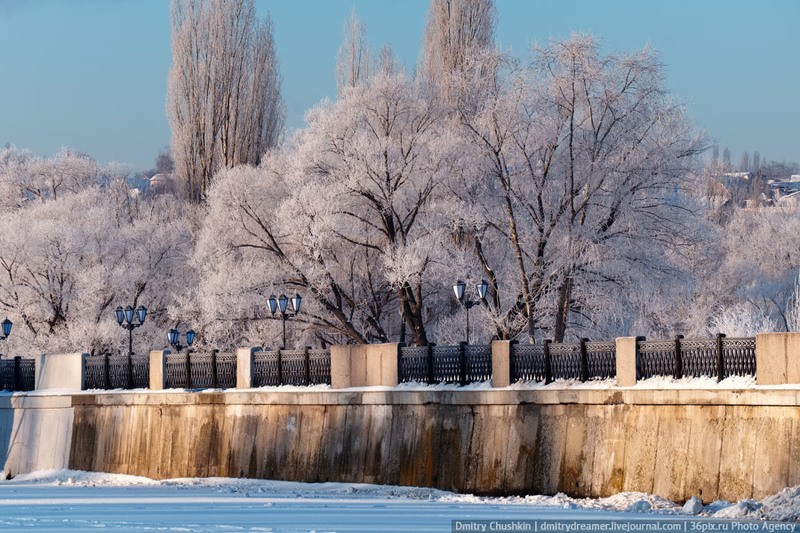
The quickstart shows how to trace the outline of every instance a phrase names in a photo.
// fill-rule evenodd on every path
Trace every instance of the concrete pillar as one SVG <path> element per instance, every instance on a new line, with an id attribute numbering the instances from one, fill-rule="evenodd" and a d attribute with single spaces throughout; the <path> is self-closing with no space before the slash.
<path id="1" fill-rule="evenodd" d="M 84 390 L 85 375 L 84 358 L 90 354 L 82 353 L 74 353 L 70 354 L 44 354 L 36 357 L 35 368 L 35 390 L 52 389 Z"/>
<path id="2" fill-rule="evenodd" d="M 492 378 L 491 382 L 493 388 L 506 387 L 510 385 L 511 375 L 511 359 L 512 341 L 495 340 L 491 342 L 492 362 Z"/>
<path id="3" fill-rule="evenodd" d="M 236 386 L 239 389 L 248 389 L 253 388 L 253 354 L 257 351 L 261 351 L 261 347 L 251 347 L 247 348 L 238 348 L 236 352 L 237 365 Z"/>
<path id="4" fill-rule="evenodd" d="M 331 347 L 331 387 L 334 389 L 347 388 L 352 386 L 351 371 L 351 350 L 352 346 L 348 345 L 336 345 Z"/>
<path id="5" fill-rule="evenodd" d="M 163 390 L 166 386 L 166 355 L 172 353 L 168 350 L 156 350 L 150 352 L 149 359 L 149 388 L 152 390 Z"/>
<path id="6" fill-rule="evenodd" d="M 371 386 L 385 386 L 394 387 L 399 383 L 398 360 L 398 344 L 394 343 L 385 344 L 373 344 L 338 346 L 331 346 L 331 386 L 335 389 L 341 388 Z"/>
<path id="7" fill-rule="evenodd" d="M 364 345 L 366 369 L 365 382 L 365 386 L 385 386 L 392 387 L 397 386 L 399 381 L 398 362 L 398 354 L 399 346 L 395 343 L 387 343 L 383 344 L 372 344 Z"/>
<path id="8" fill-rule="evenodd" d="M 756 335 L 756 379 L 758 385 L 800 384 L 800 333 L 791 332 L 789 333 L 761 333 Z"/>
<path id="9" fill-rule="evenodd" d="M 616 339 L 616 385 L 621 387 L 634 386 L 636 383 L 636 349 L 637 337 L 624 337 Z"/>

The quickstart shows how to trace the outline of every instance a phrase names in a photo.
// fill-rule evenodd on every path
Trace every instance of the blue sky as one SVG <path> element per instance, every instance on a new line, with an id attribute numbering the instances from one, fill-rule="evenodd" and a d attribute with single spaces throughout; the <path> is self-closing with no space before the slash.
<path id="1" fill-rule="evenodd" d="M 606 51 L 631 51 L 649 44 L 660 52 L 665 67 L 667 87 L 686 105 L 695 122 L 732 153 L 735 162 L 742 151 L 760 151 L 762 158 L 800 162 L 800 0 L 739 0 L 496 0 L 498 14 L 497 39 L 501 47 L 523 57 L 531 43 L 567 36 L 576 31 L 594 33 Z M 8 142 L 46 156 L 65 145 L 90 154 L 102 162 L 127 162 L 137 169 L 152 167 L 158 151 L 170 142 L 164 102 L 170 53 L 169 0 L 0 0 L 0 145 Z M 335 96 L 335 60 L 344 22 L 352 7 L 367 24 L 368 38 L 376 50 L 388 41 L 409 69 L 416 65 L 429 0 L 257 0 L 259 13 L 273 16 L 290 129 L 302 126 L 304 112 L 324 98 Z"/>

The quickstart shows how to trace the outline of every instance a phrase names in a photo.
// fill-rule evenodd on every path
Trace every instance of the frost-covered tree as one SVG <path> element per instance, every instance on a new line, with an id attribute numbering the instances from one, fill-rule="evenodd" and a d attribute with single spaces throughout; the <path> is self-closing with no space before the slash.
<path id="1" fill-rule="evenodd" d="M 750 156 L 748 151 L 744 151 L 741 156 L 739 167 L 740 172 L 749 172 L 751 168 L 750 165 Z"/>
<path id="2" fill-rule="evenodd" d="M 181 290 L 175 281 L 192 279 L 185 260 L 192 245 L 191 225 L 185 215 L 193 210 L 178 206 L 171 197 L 145 201 L 132 194 L 120 175 L 121 165 L 102 167 L 87 156 L 64 149 L 51 158 L 39 158 L 15 149 L 0 156 L 0 185 L 13 191 L 18 201 L 10 203 L 0 214 L 0 313 L 7 314 L 15 324 L 14 333 L 6 342 L 9 352 L 26 355 L 41 352 L 88 350 L 97 352 L 121 348 L 124 340 L 113 317 L 113 308 L 121 304 L 145 304 L 151 311 L 151 320 L 138 336 L 148 350 L 161 337 L 174 291 Z"/>
<path id="3" fill-rule="evenodd" d="M 172 149 L 176 175 L 186 183 L 189 197 L 195 201 L 204 201 L 214 173 L 219 170 L 241 164 L 257 164 L 265 150 L 277 144 L 282 129 L 284 114 L 280 93 L 280 79 L 271 20 L 258 21 L 253 0 L 172 0 L 172 63 L 168 82 L 167 109 L 172 131 Z"/>
<path id="4" fill-rule="evenodd" d="M 6 201 L 19 206 L 25 201 L 58 199 L 60 195 L 83 190 L 99 181 L 101 170 L 100 166 L 88 155 L 64 148 L 50 158 L 35 157 L 27 151 L 9 147 L 0 151 L 0 182 L 7 192 Z M 103 169 L 104 173 L 110 169 Z"/>
<path id="5" fill-rule="evenodd" d="M 479 255 L 486 271 L 498 269 L 492 262 L 513 260 L 514 275 L 498 288 L 509 292 L 503 303 L 507 311 L 508 336 L 514 336 L 522 329 L 533 339 L 538 332 L 562 340 L 571 321 L 590 326 L 602 318 L 610 292 L 634 290 L 648 271 L 665 275 L 674 268 L 674 259 L 690 249 L 694 221 L 682 195 L 695 156 L 703 147 L 703 137 L 694 131 L 681 109 L 672 102 L 664 89 L 660 65 L 650 49 L 624 56 L 600 56 L 593 38 L 579 36 L 535 50 L 532 62 L 506 78 L 486 84 L 487 97 L 477 113 L 462 112 L 467 142 L 477 157 L 472 183 L 483 183 L 483 189 L 471 197 L 487 199 L 486 220 L 474 231 L 478 249 L 501 242 L 504 249 Z"/>
<path id="6" fill-rule="evenodd" d="M 791 330 L 796 327 L 796 283 L 800 262 L 800 210 L 795 206 L 754 209 L 735 209 L 726 225 L 720 228 L 720 237 L 713 248 L 711 256 L 718 258 L 711 263 L 710 268 L 696 275 L 698 288 L 695 298 L 696 309 L 692 325 L 701 329 L 707 327 L 709 315 L 722 315 L 728 311 L 728 317 L 738 317 L 744 322 L 757 320 L 766 323 L 773 323 L 778 330 Z M 710 314 L 709 309 L 718 310 Z"/>
<path id="7" fill-rule="evenodd" d="M 222 174 L 210 197 L 209 214 L 198 251 L 204 281 L 202 290 L 227 303 L 208 313 L 220 339 L 236 338 L 237 322 L 258 314 L 270 292 L 295 291 L 305 294 L 307 306 L 297 320 L 313 330 L 324 343 L 398 339 L 406 328 L 413 343 L 428 343 L 428 311 L 439 303 L 427 301 L 430 293 L 441 289 L 441 283 L 428 281 L 442 248 L 441 239 L 446 236 L 440 221 L 433 222 L 433 205 L 444 193 L 440 185 L 450 175 L 447 131 L 442 129 L 437 105 L 418 84 L 401 74 L 380 73 L 346 93 L 336 102 L 321 106 L 308 114 L 308 125 L 283 152 L 271 155 L 259 168 Z M 248 305 L 236 304 L 236 299 L 248 293 L 260 300 L 245 299 Z"/>
<path id="8" fill-rule="evenodd" d="M 494 46 L 495 8 L 492 0 L 431 0 L 424 36 L 422 56 L 421 73 L 424 78 L 440 89 L 445 99 L 454 99 L 459 80 L 471 69 L 473 57 Z"/>
<path id="9" fill-rule="evenodd" d="M 731 162 L 731 153 L 728 147 L 725 147 L 723 151 L 723 159 L 722 157 L 723 165 L 723 170 L 727 171 L 731 170 L 732 165 Z"/>
<path id="10" fill-rule="evenodd" d="M 354 87 L 368 79 L 372 75 L 373 66 L 368 43 L 366 39 L 366 23 L 358 18 L 354 8 L 344 25 L 344 36 L 337 55 L 336 74 L 337 87 L 340 94 L 345 88 Z"/>

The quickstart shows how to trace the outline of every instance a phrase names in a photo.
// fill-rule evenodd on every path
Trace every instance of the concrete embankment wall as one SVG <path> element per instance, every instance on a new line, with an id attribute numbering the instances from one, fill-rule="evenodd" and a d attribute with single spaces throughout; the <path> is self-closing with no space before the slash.
<path id="1" fill-rule="evenodd" d="M 497 494 L 564 492 L 576 496 L 606 496 L 622 491 L 648 491 L 680 502 L 695 494 L 704 500 L 760 498 L 800 483 L 800 390 L 727 391 L 614 389 L 594 390 L 561 390 L 413 391 L 334 391 L 78 394 L 70 397 L 72 408 L 63 407 L 63 397 L 18 404 L 12 426 L 34 438 L 29 443 L 20 442 L 21 434 L 12 436 L 6 471 L 12 473 L 57 466 L 162 478 L 197 476 L 252 477 L 313 482 L 338 481 L 427 486 L 463 492 Z M 46 439 L 38 428 L 62 427 L 66 420 L 71 423 L 71 435 Z M 3 420 L 2 440 L 10 438 Z M 20 446 L 29 452 L 14 456 Z"/>
<path id="2" fill-rule="evenodd" d="M 0 470 L 3 478 L 37 470 L 68 468 L 73 428 L 72 395 L 2 394 L 0 398 Z"/>

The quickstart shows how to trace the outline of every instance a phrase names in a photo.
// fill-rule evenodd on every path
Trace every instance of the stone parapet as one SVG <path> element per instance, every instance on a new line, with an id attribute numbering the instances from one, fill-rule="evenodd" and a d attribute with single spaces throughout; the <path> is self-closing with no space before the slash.
<path id="1" fill-rule="evenodd" d="M 163 390 L 166 386 L 166 355 L 171 352 L 168 350 L 156 350 L 149 353 L 149 388 L 152 390 Z"/>
<path id="2" fill-rule="evenodd" d="M 240 348 L 236 350 L 237 367 L 236 382 L 236 388 L 243 389 L 248 389 L 253 387 L 253 382 L 254 366 L 253 359 L 254 353 L 262 349 L 259 347 L 249 347 L 247 348 Z"/>
<path id="3" fill-rule="evenodd" d="M 393 387 L 398 384 L 398 344 L 392 343 L 372 344 L 333 346 L 331 350 L 331 386 L 335 389 L 354 387 L 375 386 L 384 386 Z"/>
<path id="4" fill-rule="evenodd" d="M 513 350 L 512 341 L 493 341 L 491 344 L 492 358 L 492 387 L 498 388 L 503 387 L 508 387 L 511 383 L 511 350 Z"/>
<path id="5" fill-rule="evenodd" d="M 616 339 L 616 385 L 622 387 L 627 387 L 635 385 L 637 380 L 637 337 L 623 337 Z"/>
<path id="6" fill-rule="evenodd" d="M 791 332 L 789 333 L 761 333 L 756 336 L 756 376 L 758 385 L 800 384 L 800 333 Z"/>
<path id="7" fill-rule="evenodd" d="M 35 390 L 51 389 L 74 390 L 81 391 L 85 386 L 85 373 L 84 358 L 89 355 L 85 353 L 73 353 L 71 354 L 44 354 L 36 357 L 35 368 Z"/>

